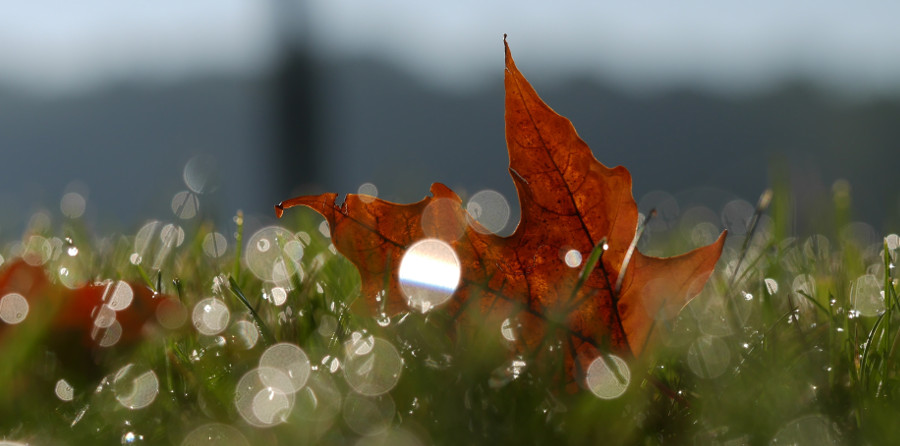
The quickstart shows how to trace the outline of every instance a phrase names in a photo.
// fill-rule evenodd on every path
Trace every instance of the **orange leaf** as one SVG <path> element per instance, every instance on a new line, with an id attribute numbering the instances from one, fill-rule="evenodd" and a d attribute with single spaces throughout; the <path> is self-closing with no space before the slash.
<path id="1" fill-rule="evenodd" d="M 458 196 L 443 184 L 433 183 L 430 197 L 406 206 L 352 193 L 339 206 L 334 193 L 293 198 L 275 206 L 279 217 L 285 208 L 302 205 L 312 208 L 327 219 L 335 247 L 358 267 L 363 283 L 363 294 L 374 311 L 395 314 L 412 306 L 420 310 L 429 310 L 403 289 L 400 267 L 404 255 L 414 243 L 427 239 L 440 239 L 452 249 L 461 264 L 461 278 L 446 309 L 456 317 L 471 298 L 476 299 L 483 313 L 494 321 L 515 316 L 522 326 L 518 341 L 526 348 L 536 348 L 550 331 L 563 331 L 569 377 L 581 377 L 587 363 L 606 351 L 638 355 L 643 349 L 658 314 L 678 311 L 702 289 L 721 253 L 725 232 L 713 244 L 673 258 L 650 258 L 633 249 L 639 214 L 631 192 L 631 174 L 623 167 L 608 168 L 595 159 L 589 147 L 579 137 L 570 121 L 554 112 L 540 98 L 516 66 L 506 44 L 505 103 L 506 138 L 510 160 L 509 170 L 518 192 L 522 218 L 514 233 L 506 238 L 489 233 L 468 216 Z M 566 264 L 563 256 L 574 249 L 573 257 L 587 259 L 598 244 L 606 244 L 599 263 L 579 285 L 580 269 Z M 439 292 L 446 284 L 431 285 Z"/>

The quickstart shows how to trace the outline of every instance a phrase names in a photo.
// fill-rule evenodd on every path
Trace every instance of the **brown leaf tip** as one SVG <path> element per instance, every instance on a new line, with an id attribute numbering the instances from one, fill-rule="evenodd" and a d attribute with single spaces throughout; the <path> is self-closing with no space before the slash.
<path id="1" fill-rule="evenodd" d="M 275 210 L 275 214 L 277 218 L 281 218 L 283 215 L 284 211 L 283 202 L 279 203 L 274 206 Z"/>

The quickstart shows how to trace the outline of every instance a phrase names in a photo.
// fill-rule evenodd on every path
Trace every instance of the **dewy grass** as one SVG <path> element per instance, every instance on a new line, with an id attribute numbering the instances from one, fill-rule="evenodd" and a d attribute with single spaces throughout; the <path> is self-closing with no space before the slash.
<path id="1" fill-rule="evenodd" d="M 169 298 L 140 336 L 104 348 L 82 345 L 73 333 L 54 326 L 48 300 L 32 299 L 28 318 L 17 324 L 0 323 L 0 440 L 19 444 L 210 444 L 212 438 L 223 444 L 482 444 L 487 443 L 562 444 L 885 444 L 900 436 L 900 357 L 900 316 L 895 269 L 898 237 L 892 235 L 873 243 L 844 231 L 831 236 L 791 237 L 784 196 L 774 193 L 772 218 L 758 211 L 751 227 L 733 228 L 720 264 L 704 291 L 678 315 L 659 315 L 653 349 L 621 369 L 613 356 L 604 356 L 598 368 L 613 379 L 599 396 L 585 389 L 572 393 L 559 378 L 564 359 L 560 343 L 548 337 L 540 355 L 515 355 L 511 339 L 524 335 L 514 319 L 499 326 L 474 323 L 475 330 L 455 332 L 456 322 L 439 310 L 387 317 L 369 314 L 358 297 L 360 276 L 320 232 L 311 212 L 294 212 L 282 226 L 292 238 L 245 245 L 245 220 L 239 213 L 232 228 L 213 228 L 209 222 L 146 225 L 140 237 L 91 234 L 79 220 L 65 220 L 58 232 L 37 226 L 2 250 L 5 268 L 25 254 L 43 266 L 56 290 L 108 279 L 145 284 Z M 704 242 L 690 238 L 692 228 L 676 224 L 651 236 L 684 246 Z M 224 254 L 204 250 L 202 239 L 216 230 L 235 234 Z M 302 348 L 303 356 L 279 356 L 269 347 L 286 343 Z M 590 266 L 602 255 L 602 245 L 584 262 Z M 465 317 L 478 317 L 474 305 Z M 263 265 L 248 266 L 251 257 Z"/>

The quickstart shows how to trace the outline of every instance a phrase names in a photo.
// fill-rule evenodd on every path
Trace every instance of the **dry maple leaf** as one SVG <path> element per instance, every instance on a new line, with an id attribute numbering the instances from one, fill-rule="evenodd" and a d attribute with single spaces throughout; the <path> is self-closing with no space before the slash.
<path id="1" fill-rule="evenodd" d="M 570 121 L 549 108 L 517 69 L 504 38 L 506 58 L 505 83 L 506 138 L 510 160 L 509 170 L 515 184 L 521 208 L 521 221 L 511 236 L 503 237 L 488 232 L 466 213 L 458 196 L 441 183 L 432 184 L 430 197 L 406 206 L 363 195 L 350 194 L 338 205 L 336 193 L 296 197 L 275 206 L 279 218 L 285 208 L 302 205 L 312 208 L 327 219 L 335 247 L 358 267 L 362 280 L 362 293 L 375 311 L 394 314 L 411 306 L 428 311 L 429 304 L 416 303 L 408 292 L 416 285 L 404 283 L 400 266 L 404 255 L 414 243 L 437 238 L 450 247 L 461 265 L 461 278 L 446 309 L 456 317 L 470 301 L 476 301 L 486 316 L 496 321 L 515 317 L 519 330 L 516 334 L 520 347 L 536 348 L 550 331 L 561 331 L 569 377 L 582 377 L 586 364 L 605 351 L 640 355 L 659 314 L 672 316 L 703 288 L 721 253 L 725 232 L 712 244 L 672 258 L 647 257 L 634 249 L 639 214 L 631 192 L 631 174 L 623 167 L 608 168 L 595 159 L 589 147 L 579 137 Z M 599 244 L 604 251 L 596 267 L 579 283 L 580 269 L 568 265 L 564 255 L 587 259 Z M 441 268 L 441 262 L 428 261 L 425 255 L 424 269 Z M 440 244 L 430 246 L 432 257 L 441 251 Z"/>

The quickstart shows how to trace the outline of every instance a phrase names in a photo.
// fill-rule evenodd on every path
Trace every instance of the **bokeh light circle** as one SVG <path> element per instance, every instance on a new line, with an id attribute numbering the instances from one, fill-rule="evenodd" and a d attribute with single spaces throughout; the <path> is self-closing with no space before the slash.
<path id="1" fill-rule="evenodd" d="M 11 293 L 0 298 L 0 320 L 11 325 L 20 323 L 26 318 L 29 311 L 29 305 L 27 300 L 21 294 L 15 293 Z"/>
<path id="2" fill-rule="evenodd" d="M 305 352 L 299 347 L 290 343 L 278 343 L 268 348 L 262 355 L 259 360 L 261 381 L 265 384 L 271 385 L 268 375 L 264 371 L 271 369 L 279 370 L 289 378 L 291 392 L 296 392 L 304 387 L 311 373 L 311 364 Z"/>
<path id="3" fill-rule="evenodd" d="M 415 243 L 406 250 L 401 261 L 398 273 L 401 289 L 406 297 L 409 307 L 424 313 L 450 299 L 459 284 L 461 273 L 461 264 L 459 259 L 451 246 L 445 242 L 435 239 L 425 239 Z"/>
<path id="4" fill-rule="evenodd" d="M 215 158 L 207 155 L 198 155 L 191 158 L 185 165 L 183 172 L 183 179 L 187 187 L 193 192 L 199 194 L 209 193 L 215 190 L 217 186 L 216 175 L 217 169 Z"/>
<path id="5" fill-rule="evenodd" d="M 86 200 L 84 196 L 77 192 L 68 192 L 62 196 L 60 204 L 60 209 L 63 215 L 72 219 L 76 219 L 80 217 L 84 214 L 86 206 Z"/>
<path id="6" fill-rule="evenodd" d="M 508 202 L 502 194 L 493 190 L 482 190 L 473 195 L 467 203 L 466 208 L 468 215 L 469 223 L 474 230 L 484 233 L 499 233 L 505 228 L 510 216 L 510 207 Z M 479 224 L 472 224 L 475 222 Z"/>
<path id="7" fill-rule="evenodd" d="M 152 370 L 148 370 L 142 373 L 138 373 L 134 364 L 128 364 L 120 369 L 115 375 L 113 379 L 113 388 L 117 401 L 123 406 L 129 409 L 140 409 L 149 406 L 155 399 L 159 390 L 159 383 L 156 375 Z"/>
<path id="8" fill-rule="evenodd" d="M 113 311 L 122 311 L 132 304 L 134 294 L 130 285 L 127 282 L 119 280 L 113 286 L 106 303 Z"/>
<path id="9" fill-rule="evenodd" d="M 225 254 L 228 244 L 224 235 L 218 232 L 210 232 L 203 238 L 202 246 L 205 254 L 212 258 L 218 258 Z"/>
<path id="10" fill-rule="evenodd" d="M 219 333 L 226 328 L 230 319 L 230 311 L 226 305 L 219 299 L 210 297 L 199 301 L 194 307 L 192 315 L 192 320 L 197 331 L 205 335 L 214 335 Z"/>
<path id="11" fill-rule="evenodd" d="M 373 202 L 378 195 L 378 190 L 376 186 L 372 183 L 367 182 L 359 186 L 357 193 L 361 202 L 368 203 Z"/>
<path id="12" fill-rule="evenodd" d="M 235 405 L 242 418 L 248 423 L 257 427 L 268 427 L 285 422 L 294 404 L 294 394 L 290 378 L 283 372 L 275 368 L 260 367 L 249 371 L 242 376 L 237 385 L 235 393 Z"/>
<path id="13" fill-rule="evenodd" d="M 250 446 L 244 435 L 237 429 L 231 426 L 220 423 L 208 423 L 197 428 L 190 432 L 181 442 L 181 446 Z"/>
<path id="14" fill-rule="evenodd" d="M 248 267 L 260 280 L 279 283 L 286 282 L 299 271 L 299 262 L 303 254 L 302 244 L 295 234 L 279 226 L 269 226 L 258 231 L 249 238 L 245 254 L 245 260 Z"/>
<path id="15" fill-rule="evenodd" d="M 356 433 L 365 436 L 375 435 L 386 431 L 392 424 L 396 411 L 396 405 L 389 393 L 375 397 L 369 397 L 353 393 L 347 396 L 343 404 L 343 418 L 348 427 Z"/>
<path id="16" fill-rule="evenodd" d="M 388 341 L 377 337 L 363 336 L 358 339 L 350 340 L 346 346 L 347 352 L 343 368 L 345 380 L 356 393 L 368 396 L 375 396 L 383 394 L 391 390 L 399 380 L 403 366 L 403 362 L 396 348 Z"/>
<path id="17" fill-rule="evenodd" d="M 63 401 L 71 401 L 74 397 L 74 388 L 64 379 L 59 379 L 55 385 L 54 392 L 59 399 Z"/>
<path id="18" fill-rule="evenodd" d="M 422 227 L 423 233 L 426 237 L 442 240 L 448 242 L 456 241 L 462 236 L 466 228 L 466 219 L 460 209 L 460 205 L 458 201 L 447 198 L 435 198 L 430 201 L 422 212 L 420 223 Z"/>
<path id="19" fill-rule="evenodd" d="M 588 367 L 586 373 L 586 383 L 587 387 L 593 394 L 602 399 L 614 399 L 620 396 L 626 391 L 631 379 L 630 370 L 623 359 L 614 355 L 609 355 L 605 357 L 599 357 L 593 360 Z"/>
<path id="20" fill-rule="evenodd" d="M 194 218 L 199 213 L 199 199 L 195 194 L 189 191 L 180 191 L 173 196 L 171 203 L 171 208 L 174 215 L 181 219 L 185 220 Z"/>
<path id="21" fill-rule="evenodd" d="M 715 378 L 724 373 L 731 360 L 731 353 L 728 347 L 721 338 L 707 335 L 704 335 L 699 337 L 693 342 L 688 351 L 687 358 L 688 367 L 699 377 L 709 379 Z"/>
<path id="22" fill-rule="evenodd" d="M 864 316 L 876 316 L 885 311 L 885 305 L 882 285 L 874 275 L 868 274 L 860 277 L 855 281 L 851 293 L 852 308 Z"/>
<path id="23" fill-rule="evenodd" d="M 158 322 L 162 327 L 171 330 L 179 329 L 186 321 L 188 316 L 187 308 L 178 300 L 173 298 L 165 298 L 159 302 L 156 308 L 155 315 Z"/>

